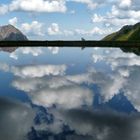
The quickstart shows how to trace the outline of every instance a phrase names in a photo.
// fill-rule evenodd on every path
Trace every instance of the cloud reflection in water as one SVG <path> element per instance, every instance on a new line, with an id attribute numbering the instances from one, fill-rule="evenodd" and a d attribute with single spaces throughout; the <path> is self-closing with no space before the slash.
<path id="1" fill-rule="evenodd" d="M 140 121 L 140 117 L 138 112 L 140 111 L 140 104 L 139 102 L 140 98 L 139 94 L 140 88 L 139 90 L 140 77 L 139 73 L 140 65 L 140 58 L 134 54 L 130 53 L 124 53 L 117 49 L 104 49 L 100 50 L 96 49 L 93 53 L 92 57 L 94 65 L 101 62 L 107 64 L 105 65 L 111 69 L 108 73 L 103 69 L 99 71 L 96 67 L 91 66 L 84 72 L 76 74 L 70 74 L 66 71 L 70 69 L 68 65 L 64 64 L 48 64 L 42 65 L 38 64 L 32 65 L 11 66 L 4 63 L 0 65 L 0 70 L 3 71 L 12 73 L 15 76 L 11 84 L 18 90 L 24 91 L 30 98 L 33 104 L 39 107 L 42 106 L 46 110 L 46 114 L 44 111 L 44 117 L 39 117 L 45 120 L 45 117 L 53 115 L 49 124 L 44 121 L 40 121 L 40 124 L 34 124 L 34 131 L 30 132 L 35 137 L 35 132 L 37 139 L 44 137 L 47 139 L 54 139 L 60 137 L 62 140 L 62 137 L 67 140 L 81 140 L 85 139 L 90 140 L 94 139 L 101 140 L 109 140 L 113 139 L 132 140 L 132 139 L 139 140 Z M 95 99 L 95 94 L 96 92 L 94 88 L 92 88 L 93 84 L 99 87 L 99 96 L 100 104 L 105 104 L 112 100 L 115 95 L 117 96 L 122 92 L 123 94 L 137 110 L 137 113 L 131 112 L 130 114 L 122 113 L 116 111 L 109 108 L 94 108 L 93 103 Z M 65 129 L 64 130 L 64 126 L 69 128 Z M 34 139 L 31 136 L 30 139 Z M 66 130 L 68 131 L 66 134 Z"/>

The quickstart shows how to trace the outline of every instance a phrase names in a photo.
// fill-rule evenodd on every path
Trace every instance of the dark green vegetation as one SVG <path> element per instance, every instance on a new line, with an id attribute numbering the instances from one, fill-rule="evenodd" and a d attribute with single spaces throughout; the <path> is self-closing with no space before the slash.
<path id="1" fill-rule="evenodd" d="M 127 25 L 123 27 L 118 31 L 111 34 L 102 39 L 104 41 L 140 41 L 140 23 L 138 23 L 134 25 Z"/>
<path id="2" fill-rule="evenodd" d="M 122 51 L 127 53 L 128 51 L 128 53 L 131 52 L 137 54 L 135 55 L 140 55 L 140 47 L 133 48 L 131 47 L 129 48 L 120 48 Z"/>
<path id="3" fill-rule="evenodd" d="M 138 23 L 134 25 L 128 25 L 123 27 L 118 31 L 109 35 L 102 39 L 104 41 L 123 41 L 121 42 L 126 41 L 131 41 L 136 42 L 140 41 L 140 23 Z M 134 45 L 127 47 L 123 48 L 125 47 L 122 47 L 122 45 L 120 45 L 122 51 L 127 52 L 132 52 L 136 54 L 136 55 L 140 55 L 140 46 L 136 47 L 133 47 L 136 45 Z"/>
<path id="4" fill-rule="evenodd" d="M 80 47 L 84 48 L 89 47 L 122 47 L 126 48 L 135 47 L 133 48 L 137 47 L 140 47 L 140 43 L 139 41 L 135 42 L 137 41 L 93 41 L 89 40 L 83 41 L 75 41 L 77 40 L 72 41 L 64 40 L 66 41 L 61 40 L 51 41 L 33 41 L 29 40 L 31 41 L 0 41 L 0 47 L 9 47 L 26 46 L 38 46 L 38 47 L 42 46 L 46 47 L 50 46 L 54 47 L 58 46 L 59 47 Z"/>

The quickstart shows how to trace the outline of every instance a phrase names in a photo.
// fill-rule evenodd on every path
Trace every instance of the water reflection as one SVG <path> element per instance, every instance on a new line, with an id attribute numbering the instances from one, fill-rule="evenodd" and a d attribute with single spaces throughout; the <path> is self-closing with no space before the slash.
<path id="1" fill-rule="evenodd" d="M 103 48 L 87 49 L 83 51 L 77 48 L 72 49 L 70 48 L 63 48 L 58 51 L 58 47 L 53 50 L 52 48 L 18 48 L 14 51 L 8 51 L 11 53 L 1 52 L 0 55 L 0 75 L 5 74 L 1 82 L 5 81 L 7 83 L 6 87 L 0 86 L 0 99 L 1 115 L 2 113 L 0 124 L 1 128 L 0 139 L 12 140 L 59 140 L 57 139 L 66 140 L 82 140 L 87 139 L 92 140 L 109 140 L 113 139 L 130 140 L 134 139 L 139 140 L 140 122 L 140 118 L 139 114 L 140 108 L 140 98 L 139 93 L 140 89 L 139 84 L 140 76 L 139 72 L 140 66 L 140 57 L 133 53 L 126 53 L 119 49 Z M 3 94 L 5 87 L 7 93 Z M 6 95 L 9 95 L 8 100 Z"/>

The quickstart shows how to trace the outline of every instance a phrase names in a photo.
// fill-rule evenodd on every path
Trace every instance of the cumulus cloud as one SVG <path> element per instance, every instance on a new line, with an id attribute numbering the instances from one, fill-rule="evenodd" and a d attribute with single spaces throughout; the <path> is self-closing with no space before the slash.
<path id="1" fill-rule="evenodd" d="M 24 66 L 14 67 L 16 66 L 11 67 L 11 71 L 14 75 L 25 78 L 28 77 L 42 77 L 46 75 L 64 75 L 67 67 L 65 66 L 67 65 L 33 65 L 31 66 Z"/>
<path id="2" fill-rule="evenodd" d="M 52 23 L 50 27 L 48 27 L 48 34 L 51 35 L 56 35 L 61 34 L 59 26 L 57 23 Z"/>
<path id="3" fill-rule="evenodd" d="M 23 47 L 25 48 L 19 47 L 21 48 L 17 48 L 19 49 L 15 51 L 11 53 L 10 53 L 9 57 L 10 57 L 17 60 L 19 57 L 19 55 L 23 54 L 27 54 L 25 55 L 30 54 L 34 56 L 38 56 L 42 54 L 43 54 L 43 50 L 41 48 L 31 47 Z"/>
<path id="4" fill-rule="evenodd" d="M 104 112 L 89 110 L 82 110 L 84 109 L 79 110 L 80 106 L 84 105 L 91 106 L 93 101 L 93 94 L 88 88 L 84 88 L 79 84 L 88 83 L 88 84 L 97 83 L 105 94 L 101 96 L 104 96 L 108 100 L 113 97 L 115 91 L 120 89 L 122 87 L 126 89 L 126 97 L 131 101 L 133 105 L 137 103 L 139 99 L 136 100 L 137 96 L 134 91 L 134 94 L 129 94 L 128 90 L 135 88 L 134 84 L 140 83 L 137 81 L 139 78 L 137 76 L 138 68 L 136 73 L 132 68 L 131 73 L 137 75 L 131 77 L 128 82 L 124 82 L 125 84 L 121 83 L 122 79 L 118 78 L 124 78 L 119 75 L 115 76 L 117 75 L 112 75 L 111 77 L 106 74 L 93 71 L 89 75 L 89 73 L 78 75 L 74 75 L 60 76 L 48 78 L 47 77 L 37 78 L 21 78 L 13 80 L 13 86 L 17 88 L 26 92 L 31 98 L 33 102 L 38 105 L 42 105 L 46 107 L 50 107 L 54 105 L 63 112 L 53 112 L 53 114 L 56 117 L 53 125 L 47 126 L 47 130 L 58 133 L 62 131 L 62 125 L 67 124 L 71 130 L 75 130 L 76 134 L 71 137 L 76 138 L 79 136 L 85 137 L 90 137 L 90 139 L 104 140 L 111 139 L 131 139 L 135 136 L 135 140 L 139 139 L 138 133 L 139 131 L 139 116 L 131 115 L 128 116 L 123 114 L 117 114 L 113 112 Z M 129 83 L 131 83 L 133 88 L 130 87 Z M 66 98 L 68 98 L 70 102 L 67 102 Z M 134 79 L 138 79 L 137 80 L 134 83 Z M 109 96 L 109 92 L 113 94 Z M 129 133 L 131 129 L 131 133 L 127 134 L 129 130 Z M 133 83 L 132 85 L 131 79 Z"/>
<path id="5" fill-rule="evenodd" d="M 89 90 L 81 87 L 75 86 L 66 86 L 59 88 L 55 89 L 51 89 L 45 88 L 30 95 L 32 100 L 34 104 L 46 106 L 44 107 L 53 107 L 51 106 L 55 105 L 59 108 L 67 108 L 65 109 L 74 108 L 78 108 L 82 106 L 83 105 L 88 105 L 88 106 L 92 105 L 93 98 L 92 96 L 92 92 Z M 68 99 L 69 99 L 69 101 L 65 100 Z"/>
<path id="6" fill-rule="evenodd" d="M 87 5 L 89 9 L 95 9 L 97 6 L 98 4 L 95 0 L 93 3 L 93 0 L 68 0 L 66 1 L 70 1 L 78 3 L 86 4 Z"/>
<path id="7" fill-rule="evenodd" d="M 3 64 L 2 63 L 1 70 L 10 71 L 15 75 L 24 80 L 22 80 L 16 79 L 18 80 L 13 82 L 13 86 L 17 88 L 26 92 L 33 93 L 37 93 L 36 88 L 39 90 L 37 94 L 33 97 L 32 93 L 30 95 L 35 99 L 33 100 L 37 103 L 38 98 L 42 103 L 43 105 L 43 99 L 45 99 L 45 95 L 49 97 L 47 93 L 51 92 L 53 96 L 52 104 L 54 103 L 53 102 L 57 101 L 56 94 L 61 89 L 64 93 L 64 88 L 66 91 L 66 89 L 72 92 L 68 87 L 72 87 L 79 86 L 81 87 L 82 84 L 90 85 L 95 84 L 100 88 L 101 101 L 103 102 L 107 102 L 113 98 L 113 96 L 120 93 L 120 91 L 124 91 L 124 95 L 129 98 L 130 102 L 132 99 L 132 103 L 137 110 L 139 110 L 139 105 L 136 100 L 136 102 L 135 103 L 133 97 L 140 99 L 137 97 L 139 89 L 134 86 L 132 86 L 136 88 L 134 92 L 134 90 L 130 84 L 131 79 L 135 80 L 134 81 L 133 83 L 140 83 L 131 77 L 133 77 L 134 76 L 130 76 L 134 73 L 136 74 L 136 73 L 132 68 L 135 66 L 140 66 L 140 62 L 139 57 L 132 53 L 124 53 L 120 51 L 122 50 L 117 49 L 113 49 L 109 51 L 106 51 L 109 49 L 102 49 L 103 52 L 99 51 L 94 51 L 92 58 L 93 58 L 94 63 L 101 62 L 103 62 L 107 64 L 112 69 L 112 73 L 104 73 L 104 71 L 99 72 L 95 70 L 85 72 L 85 73 L 78 75 L 79 74 L 73 75 L 65 75 L 66 69 L 67 67 L 64 65 L 41 65 L 17 66 L 13 66 L 9 68 L 6 64 L 3 68 Z M 133 91 L 132 97 L 130 96 L 132 92 Z M 39 93 L 43 96 L 36 96 L 40 94 Z M 62 104 L 59 101 L 58 104 Z M 48 90 L 50 92 L 47 92 L 47 88 Z M 50 103 L 46 103 L 47 105 Z M 36 78 L 38 79 L 33 79 Z M 43 91 L 45 90 L 46 92 Z"/>
<path id="8" fill-rule="evenodd" d="M 92 55 L 94 63 L 97 62 L 107 60 L 104 62 L 110 65 L 112 69 L 116 69 L 117 67 L 124 66 L 131 66 L 138 65 L 139 67 L 140 63 L 140 59 L 139 56 L 135 55 L 137 54 L 131 53 L 125 53 L 123 52 L 119 49 L 114 49 L 112 50 L 108 53 L 105 54 L 105 51 L 107 50 L 103 50 L 104 55 L 103 55 L 100 53 L 93 53 L 93 55 Z"/>
<path id="9" fill-rule="evenodd" d="M 74 31 L 71 30 L 61 29 L 58 23 L 52 23 L 48 28 L 47 33 L 50 35 L 60 35 L 69 36 L 74 35 Z"/>
<path id="10" fill-rule="evenodd" d="M 100 16 L 102 15 L 94 14 L 92 18 L 92 22 L 94 23 L 95 21 L 95 23 L 102 22 L 104 21 L 104 17 Z"/>
<path id="11" fill-rule="evenodd" d="M 0 112 L 1 116 L 0 117 L 0 130 L 1 128 L 0 135 L 0 139 L 15 140 L 24 140 L 27 136 L 28 133 L 33 125 L 33 120 L 35 116 L 35 114 L 31 107 L 30 106 L 26 104 L 20 103 L 17 101 L 6 99 L 0 98 Z"/>
<path id="12" fill-rule="evenodd" d="M 94 62 L 99 61 L 97 62 L 101 61 L 106 63 L 111 67 L 113 72 L 111 75 L 111 79 L 109 78 L 106 83 L 101 86 L 101 88 L 103 91 L 107 91 L 103 89 L 111 89 L 110 90 L 110 92 L 108 92 L 105 94 L 103 94 L 105 99 L 111 99 L 115 94 L 115 90 L 117 95 L 119 92 L 119 90 L 123 91 L 124 94 L 132 104 L 138 111 L 140 110 L 139 97 L 139 90 L 140 90 L 138 85 L 139 81 L 140 83 L 139 78 L 140 80 L 139 75 L 138 73 L 140 65 L 140 57 L 132 53 L 125 53 L 121 52 L 122 51 L 118 49 L 110 51 L 110 52 L 103 55 L 101 54 L 97 54 L 97 57 L 95 53 L 93 55 Z M 100 93 L 104 93 L 106 92 L 102 92 Z"/>
<path id="13" fill-rule="evenodd" d="M 61 75 L 60 77 L 60 73 L 57 77 L 52 76 L 52 78 L 43 77 L 40 79 L 31 79 L 26 75 L 26 79 L 20 80 L 19 78 L 15 81 L 13 81 L 12 85 L 18 89 L 22 90 L 26 92 L 29 92 L 32 98 L 36 104 L 43 104 L 50 107 L 53 104 L 58 104 L 66 107 L 71 106 L 70 104 L 73 104 L 73 106 L 76 106 L 75 104 L 78 104 L 79 106 L 83 103 L 90 105 L 86 102 L 88 101 L 91 103 L 93 101 L 89 100 L 91 97 L 91 95 L 90 90 L 85 90 L 79 85 L 84 84 L 97 84 L 100 88 L 100 94 L 102 98 L 102 102 L 106 102 L 111 99 L 114 95 L 119 93 L 119 91 L 123 86 L 125 82 L 124 78 L 118 75 L 112 76 L 106 75 L 100 72 L 92 71 L 93 72 L 89 72 L 78 75 Z M 33 78 L 35 77 L 39 77 L 37 73 L 38 72 L 34 73 L 34 76 L 29 76 L 29 77 Z M 65 100 L 66 96 L 69 97 L 70 101 L 65 103 Z M 87 101 L 85 101 L 84 102 L 82 96 L 86 99 L 86 96 L 90 97 Z M 70 98 L 71 96 L 75 98 L 75 100 L 72 98 L 71 100 Z M 78 103 L 80 99 L 82 103 Z M 85 91 L 85 95 L 83 94 Z M 58 98 L 61 97 L 61 99 Z M 24 76 L 25 78 L 25 73 Z M 36 90 L 37 87 L 37 92 Z"/>
<path id="14" fill-rule="evenodd" d="M 16 17 L 12 17 L 14 18 L 9 19 L 8 23 L 9 21 L 9 25 L 10 24 L 14 26 L 18 26 L 18 28 L 20 28 L 22 32 L 28 35 L 34 36 L 32 35 L 39 36 L 44 36 L 46 32 L 44 29 L 44 24 L 38 21 L 33 21 L 30 23 L 23 23 L 19 24 L 18 22 L 18 18 Z"/>
<path id="15" fill-rule="evenodd" d="M 59 47 L 48 47 L 48 48 L 52 53 L 53 54 L 58 54 L 59 50 Z"/>
<path id="16" fill-rule="evenodd" d="M 12 26 L 17 26 L 18 19 L 16 18 L 18 17 L 13 17 L 15 18 L 9 19 L 9 24 L 14 25 Z"/>
<path id="17" fill-rule="evenodd" d="M 37 21 L 33 21 L 30 23 L 22 23 L 21 25 L 21 29 L 24 33 L 28 34 L 32 34 L 42 36 L 44 35 L 43 25 L 44 24 Z"/>
<path id="18" fill-rule="evenodd" d="M 111 10 L 106 12 L 106 14 L 101 14 L 103 15 L 97 14 L 95 13 L 91 18 L 92 22 L 95 23 L 99 23 L 107 28 L 112 27 L 114 28 L 114 31 L 119 29 L 120 28 L 125 25 L 134 24 L 138 22 L 139 22 L 140 15 L 140 11 L 138 9 L 134 8 L 137 4 L 136 3 L 138 2 L 129 0 L 122 0 L 124 1 L 116 0 L 118 1 L 111 2 L 111 6 L 112 6 Z"/>
<path id="19" fill-rule="evenodd" d="M 94 28 L 90 30 L 76 29 L 75 30 L 76 34 L 87 35 L 104 35 L 108 34 L 112 32 L 112 28 L 104 29 L 102 29 L 98 27 L 94 27 Z"/>
<path id="20" fill-rule="evenodd" d="M 139 72 L 140 66 L 132 66 L 134 67 L 130 67 L 129 70 L 129 75 L 127 79 L 127 81 L 124 86 L 123 89 L 124 89 L 124 93 L 128 99 L 132 104 L 133 106 L 134 104 L 135 110 L 136 108 L 139 112 L 140 110 L 140 102 L 139 104 L 140 96 L 139 98 L 140 90 L 139 84 L 140 80 L 140 77 Z"/>
<path id="21" fill-rule="evenodd" d="M 41 105 L 47 107 L 51 107 L 54 105 L 55 105 L 59 108 L 63 108 L 67 109 L 72 108 L 78 108 L 82 106 L 83 105 L 91 106 L 93 101 L 93 93 L 87 88 L 83 88 L 82 86 L 78 85 L 72 81 L 71 81 L 64 76 L 60 76 L 61 75 L 57 76 L 48 77 L 36 78 L 18 78 L 12 82 L 12 85 L 17 89 L 25 91 L 31 98 L 33 103 L 39 105 Z M 69 102 L 65 99 L 68 98 L 69 100 Z"/>
<path id="22" fill-rule="evenodd" d="M 123 0 L 122 2 L 121 0 L 119 5 L 122 9 L 123 8 L 129 7 L 128 8 L 131 6 L 132 2 L 132 0 Z"/>
<path id="23" fill-rule="evenodd" d="M 4 4 L 0 6 L 1 11 L 0 13 L 4 14 L 8 12 L 16 11 L 21 10 L 19 11 L 35 12 L 62 12 L 62 13 L 66 12 L 67 8 L 66 9 L 65 1 L 63 0 L 54 0 L 50 1 L 46 0 L 48 1 L 44 0 L 12 0 L 11 3 L 10 3 L 6 5 Z"/>

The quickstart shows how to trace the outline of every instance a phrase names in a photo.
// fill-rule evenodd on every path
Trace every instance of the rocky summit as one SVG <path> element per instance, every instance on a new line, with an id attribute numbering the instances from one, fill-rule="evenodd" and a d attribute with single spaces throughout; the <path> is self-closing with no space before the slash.
<path id="1" fill-rule="evenodd" d="M 0 40 L 6 40 L 9 41 L 7 40 L 13 41 L 24 40 L 28 40 L 26 36 L 18 29 L 12 25 L 3 25 L 5 26 L 0 26 Z"/>

